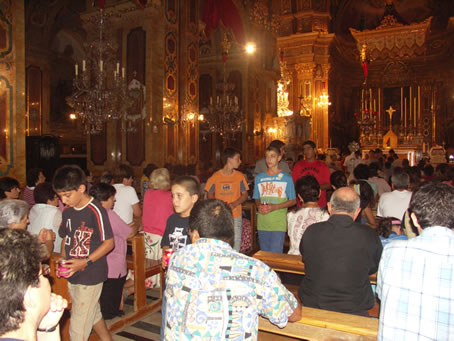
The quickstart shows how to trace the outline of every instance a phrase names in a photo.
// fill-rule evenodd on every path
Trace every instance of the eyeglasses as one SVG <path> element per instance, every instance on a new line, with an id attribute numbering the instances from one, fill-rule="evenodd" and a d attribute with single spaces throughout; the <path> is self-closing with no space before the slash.
<path id="1" fill-rule="evenodd" d="M 43 275 L 44 276 L 48 276 L 50 273 L 50 266 L 47 264 L 42 264 L 41 271 L 39 275 L 39 276 Z"/>

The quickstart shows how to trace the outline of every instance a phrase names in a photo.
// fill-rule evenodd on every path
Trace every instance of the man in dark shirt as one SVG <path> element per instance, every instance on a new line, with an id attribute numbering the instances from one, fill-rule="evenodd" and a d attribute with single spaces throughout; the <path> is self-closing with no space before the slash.
<path id="1" fill-rule="evenodd" d="M 334 192 L 328 205 L 330 216 L 329 220 L 311 225 L 304 234 L 300 244 L 300 249 L 305 267 L 306 274 L 299 290 L 299 296 L 304 306 L 341 312 L 368 316 L 367 310 L 374 306 L 374 297 L 368 276 L 377 272 L 382 250 L 382 245 L 376 233 L 369 227 L 353 222 L 360 211 L 360 200 L 357 194 L 349 187 L 342 187 Z"/>

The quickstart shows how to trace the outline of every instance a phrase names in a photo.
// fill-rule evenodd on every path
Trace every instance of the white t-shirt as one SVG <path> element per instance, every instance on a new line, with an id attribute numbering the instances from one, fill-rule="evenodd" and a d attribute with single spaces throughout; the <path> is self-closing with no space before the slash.
<path id="1" fill-rule="evenodd" d="M 126 224 L 130 224 L 133 220 L 133 210 L 132 205 L 139 203 L 139 200 L 135 190 L 132 186 L 126 186 L 122 184 L 114 184 L 116 191 L 116 201 L 113 209 L 120 217 Z"/>
<path id="2" fill-rule="evenodd" d="M 405 190 L 401 191 L 395 190 L 394 191 L 385 193 L 382 194 L 379 200 L 378 208 L 377 212 L 377 216 L 384 217 L 394 217 L 400 219 L 402 219 L 405 213 L 408 208 L 409 204 L 412 194 L 412 192 Z"/>
<path id="3" fill-rule="evenodd" d="M 39 203 L 34 205 L 31 209 L 29 213 L 29 218 L 30 222 L 27 228 L 28 231 L 33 234 L 38 235 L 43 228 L 50 229 L 56 234 L 56 238 L 54 242 L 54 252 L 60 253 L 61 249 L 61 242 L 62 240 L 58 233 L 58 230 L 61 224 L 62 220 L 62 213 L 57 207 L 47 204 Z"/>

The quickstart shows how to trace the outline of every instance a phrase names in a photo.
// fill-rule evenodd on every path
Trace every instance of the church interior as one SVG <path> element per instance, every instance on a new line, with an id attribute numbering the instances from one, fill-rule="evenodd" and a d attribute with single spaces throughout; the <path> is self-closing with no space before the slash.
<path id="1" fill-rule="evenodd" d="M 49 181 L 57 168 L 66 164 L 78 164 L 96 178 L 125 164 L 133 168 L 137 187 L 143 171 L 149 164 L 174 169 L 184 167 L 192 175 L 221 168 L 223 149 L 231 146 L 241 151 L 241 170 L 255 166 L 272 140 L 284 141 L 286 157 L 295 162 L 303 156 L 303 141 L 314 140 L 319 155 L 348 155 L 352 142 L 360 146 L 364 156 L 370 151 L 380 149 L 386 154 L 392 149 L 412 166 L 424 158 L 435 164 L 454 162 L 454 0 L 47 0 L 0 0 L 0 177 L 12 177 L 25 187 L 27 170 L 41 168 Z M 149 304 L 143 284 L 129 303 L 137 321 L 159 308 L 161 301 Z M 143 271 L 136 278 L 149 276 L 141 237 L 141 254 L 134 248 L 134 266 L 140 265 Z M 256 208 L 252 201 L 243 205 L 255 226 Z M 159 334 L 160 317 L 153 316 L 154 336 Z M 153 274 L 162 273 L 161 261 L 154 261 Z M 122 319 L 114 329 L 125 327 Z M 280 340 L 273 333 L 269 340 Z M 301 266 L 292 273 L 302 273 Z"/>
<path id="2" fill-rule="evenodd" d="M 434 147 L 448 149 L 454 145 L 454 58 L 454 2 L 447 0 L 436 1 L 416 0 L 280 0 L 189 0 L 110 0 L 104 1 L 2 0 L 0 11 L 0 174 L 15 177 L 23 184 L 27 168 L 40 167 L 49 172 L 64 163 L 78 163 L 96 175 L 121 163 L 131 164 L 138 176 L 148 163 L 199 166 L 206 164 L 220 165 L 220 152 L 228 145 L 242 150 L 243 165 L 254 164 L 271 140 L 280 139 L 288 145 L 287 153 L 296 160 L 304 140 L 312 139 L 321 153 L 333 148 L 344 151 L 349 142 L 358 141 L 364 150 L 375 148 L 393 148 L 420 158 Z"/>

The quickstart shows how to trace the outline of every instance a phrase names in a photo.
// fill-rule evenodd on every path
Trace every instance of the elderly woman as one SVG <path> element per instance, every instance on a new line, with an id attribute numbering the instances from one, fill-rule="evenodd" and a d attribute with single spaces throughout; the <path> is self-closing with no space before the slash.
<path id="1" fill-rule="evenodd" d="M 325 210 L 320 208 L 318 204 L 319 197 L 321 192 L 319 183 L 313 175 L 307 175 L 298 179 L 295 185 L 297 196 L 301 203 L 301 207 L 295 212 L 289 212 L 287 216 L 288 218 L 288 233 L 290 240 L 290 245 L 289 254 L 300 255 L 300 251 L 299 248 L 301 239 L 304 233 L 309 226 L 315 223 L 328 220 L 329 216 L 328 212 Z"/>
<path id="2" fill-rule="evenodd" d="M 21 229 L 25 230 L 29 222 L 28 215 L 29 209 L 29 205 L 25 201 L 14 199 L 7 199 L 0 202 L 0 228 Z M 53 242 L 55 238 L 55 234 L 50 230 L 44 228 L 39 231 L 38 239 L 41 243 L 45 245 L 45 250 L 46 258 L 49 258 L 52 252 L 53 248 Z"/>

